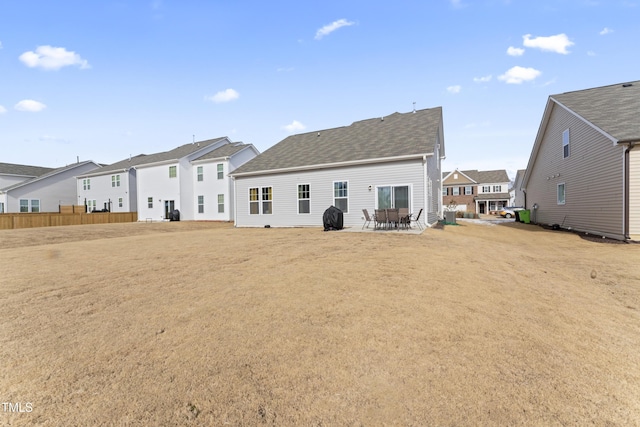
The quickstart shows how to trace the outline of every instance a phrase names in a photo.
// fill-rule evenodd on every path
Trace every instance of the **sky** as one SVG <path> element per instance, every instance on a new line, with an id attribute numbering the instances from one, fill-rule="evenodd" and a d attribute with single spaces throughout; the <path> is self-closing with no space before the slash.
<path id="1" fill-rule="evenodd" d="M 187 143 L 226 136 L 264 151 L 289 135 L 349 125 L 355 121 L 433 107 L 443 107 L 446 158 L 443 169 L 506 169 L 512 179 L 517 169 L 525 169 L 549 95 L 640 79 L 640 0 L 400 0 L 393 2 L 370 0 L 251 1 L 185 0 L 58 0 L 0 0 L 0 162 L 52 167 L 88 160 L 109 164 L 135 155 L 166 151 Z"/>

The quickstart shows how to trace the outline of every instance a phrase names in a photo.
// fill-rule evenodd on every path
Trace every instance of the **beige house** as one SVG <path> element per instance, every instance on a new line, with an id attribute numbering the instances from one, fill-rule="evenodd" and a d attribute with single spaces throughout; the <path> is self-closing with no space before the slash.
<path id="1" fill-rule="evenodd" d="M 521 186 L 525 193 L 526 207 L 531 210 L 532 221 L 623 240 L 627 239 L 640 240 L 640 149 L 637 145 L 640 141 L 640 80 L 628 83 L 619 84 L 554 95 L 549 97 Z"/>
<path id="2" fill-rule="evenodd" d="M 505 170 L 492 170 L 488 171 L 468 170 L 461 171 L 457 170 L 443 173 L 442 193 L 444 209 L 465 212 L 471 212 L 481 214 L 495 214 L 504 207 L 508 206 L 510 197 L 509 192 L 510 180 Z"/>

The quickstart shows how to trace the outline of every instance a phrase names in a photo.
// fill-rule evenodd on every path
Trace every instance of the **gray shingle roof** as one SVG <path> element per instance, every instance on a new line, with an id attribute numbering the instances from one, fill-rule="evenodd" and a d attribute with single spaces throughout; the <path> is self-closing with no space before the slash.
<path id="1" fill-rule="evenodd" d="M 215 149 L 210 152 L 203 155 L 193 160 L 201 160 L 221 158 L 231 156 L 236 153 L 249 146 L 249 145 L 238 142 L 237 143 L 227 144 Z"/>
<path id="2" fill-rule="evenodd" d="M 42 167 L 36 166 L 22 165 L 6 163 L 0 163 L 0 174 L 12 175 L 33 177 L 37 177 L 45 174 L 54 170 L 53 168 Z"/>
<path id="3" fill-rule="evenodd" d="M 354 161 L 433 153 L 437 134 L 442 123 L 442 107 L 437 107 L 408 113 L 394 113 L 383 118 L 376 118 L 359 121 L 347 126 L 293 135 L 286 138 L 235 170 L 231 175 L 256 172 L 324 165 Z"/>
<path id="4" fill-rule="evenodd" d="M 186 156 L 211 144 L 218 142 L 227 137 L 221 137 L 198 142 L 185 144 L 169 151 L 156 153 L 148 155 L 144 154 L 140 154 L 103 167 L 96 171 L 92 171 L 91 174 L 97 173 L 104 174 L 137 166 L 154 163 L 169 160 L 179 159 Z"/>
<path id="5" fill-rule="evenodd" d="M 634 81 L 624 84 L 619 84 L 559 94 L 550 96 L 552 99 L 567 107 L 588 121 L 612 136 L 620 142 L 640 141 L 640 81 Z"/>
<path id="6" fill-rule="evenodd" d="M 493 170 L 487 171 L 469 170 L 459 171 L 471 179 L 479 184 L 484 183 L 494 183 L 509 182 L 510 180 L 506 171 L 507 170 Z M 447 176 L 452 172 L 444 172 L 443 177 Z"/>
<path id="7" fill-rule="evenodd" d="M 12 185 L 7 187 L 3 188 L 2 191 L 7 191 L 27 185 L 31 183 L 46 179 L 47 178 L 65 171 L 77 168 L 86 164 L 92 163 L 97 166 L 98 164 L 94 162 L 89 160 L 90 161 L 83 161 L 78 163 L 74 163 L 66 166 L 54 169 L 50 169 L 50 171 L 37 177 L 32 178 Z"/>

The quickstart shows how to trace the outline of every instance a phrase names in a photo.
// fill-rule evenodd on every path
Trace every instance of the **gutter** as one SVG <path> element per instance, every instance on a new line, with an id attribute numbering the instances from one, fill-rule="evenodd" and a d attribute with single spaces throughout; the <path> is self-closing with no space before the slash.
<path id="1" fill-rule="evenodd" d="M 235 173 L 229 174 L 230 176 L 239 177 L 243 177 L 259 175 L 271 174 L 322 169 L 352 166 L 363 165 L 375 163 L 382 163 L 414 159 L 424 159 L 433 156 L 433 153 L 425 153 L 421 154 L 416 154 L 401 156 L 382 158 L 367 159 L 342 162 L 320 164 L 274 169 Z"/>

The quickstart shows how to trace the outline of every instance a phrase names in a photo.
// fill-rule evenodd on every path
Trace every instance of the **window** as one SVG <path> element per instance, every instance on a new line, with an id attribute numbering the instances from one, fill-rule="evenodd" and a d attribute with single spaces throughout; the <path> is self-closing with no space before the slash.
<path id="1" fill-rule="evenodd" d="M 224 169 L 223 164 L 217 164 L 217 178 L 218 180 L 222 180 L 224 177 Z"/>
<path id="2" fill-rule="evenodd" d="M 443 196 L 447 196 L 448 194 L 448 188 L 446 187 L 442 187 L 442 194 Z"/>
<path id="3" fill-rule="evenodd" d="M 118 205 L 121 209 L 123 206 L 123 198 L 121 197 L 119 198 L 118 199 Z"/>
<path id="4" fill-rule="evenodd" d="M 458 187 L 453 187 L 452 190 L 453 190 L 452 193 L 453 196 L 458 196 L 460 193 L 460 188 Z"/>
<path id="5" fill-rule="evenodd" d="M 176 178 L 177 176 L 177 166 L 170 166 L 169 169 L 169 178 Z"/>
<path id="6" fill-rule="evenodd" d="M 491 191 L 491 190 L 490 186 L 483 186 L 482 188 L 482 192 L 485 193 L 490 193 Z"/>
<path id="7" fill-rule="evenodd" d="M 298 184 L 298 214 L 310 214 L 310 184 Z"/>
<path id="8" fill-rule="evenodd" d="M 198 213 L 202 214 L 203 212 L 204 214 L 204 197 L 203 195 L 199 195 L 198 198 Z"/>
<path id="9" fill-rule="evenodd" d="M 493 192 L 496 193 L 501 193 L 501 185 L 494 185 L 493 188 Z"/>
<path id="10" fill-rule="evenodd" d="M 564 205 L 565 203 L 565 183 L 559 183 L 557 186 L 557 204 L 560 205 Z"/>
<path id="11" fill-rule="evenodd" d="M 473 193 L 473 187 L 471 186 L 465 186 L 464 194 L 467 195 L 472 195 Z"/>
<path id="12" fill-rule="evenodd" d="M 20 213 L 29 212 L 29 201 L 26 199 L 20 199 L 19 203 L 20 205 Z"/>
<path id="13" fill-rule="evenodd" d="M 87 212 L 91 212 L 95 210 L 97 205 L 96 200 L 87 200 Z"/>
<path id="14" fill-rule="evenodd" d="M 39 200 L 31 200 L 31 212 L 40 212 L 40 207 Z"/>
<path id="15" fill-rule="evenodd" d="M 252 214 L 259 214 L 259 189 L 257 188 L 249 188 L 249 213 Z"/>
<path id="16" fill-rule="evenodd" d="M 409 186 L 379 186 L 377 189 L 377 209 L 398 208 L 409 208 Z"/>
<path id="17" fill-rule="evenodd" d="M 198 166 L 197 169 L 197 180 L 198 182 L 202 182 L 203 180 L 203 166 Z"/>
<path id="18" fill-rule="evenodd" d="M 111 178 L 112 187 L 120 187 L 120 175 L 112 175 Z"/>
<path id="19" fill-rule="evenodd" d="M 263 187 L 262 190 L 262 213 L 265 214 L 272 214 L 272 187 Z"/>
<path id="20" fill-rule="evenodd" d="M 218 213 L 224 213 L 224 194 L 218 194 L 217 198 L 218 200 Z"/>
<path id="21" fill-rule="evenodd" d="M 153 199 L 152 197 L 148 197 L 147 201 L 148 205 L 148 208 L 151 209 L 153 208 Z"/>
<path id="22" fill-rule="evenodd" d="M 250 214 L 272 214 L 272 199 L 273 201 L 272 187 L 264 187 L 260 188 L 249 188 L 249 204 Z"/>
<path id="23" fill-rule="evenodd" d="M 569 129 L 564 130 L 562 136 L 563 154 L 563 158 L 568 158 L 570 154 L 570 134 Z"/>
<path id="24" fill-rule="evenodd" d="M 83 179 L 83 190 L 90 190 L 90 179 Z"/>
<path id="25" fill-rule="evenodd" d="M 334 182 L 334 206 L 341 210 L 344 213 L 348 213 L 348 181 L 341 181 L 339 182 Z"/>

